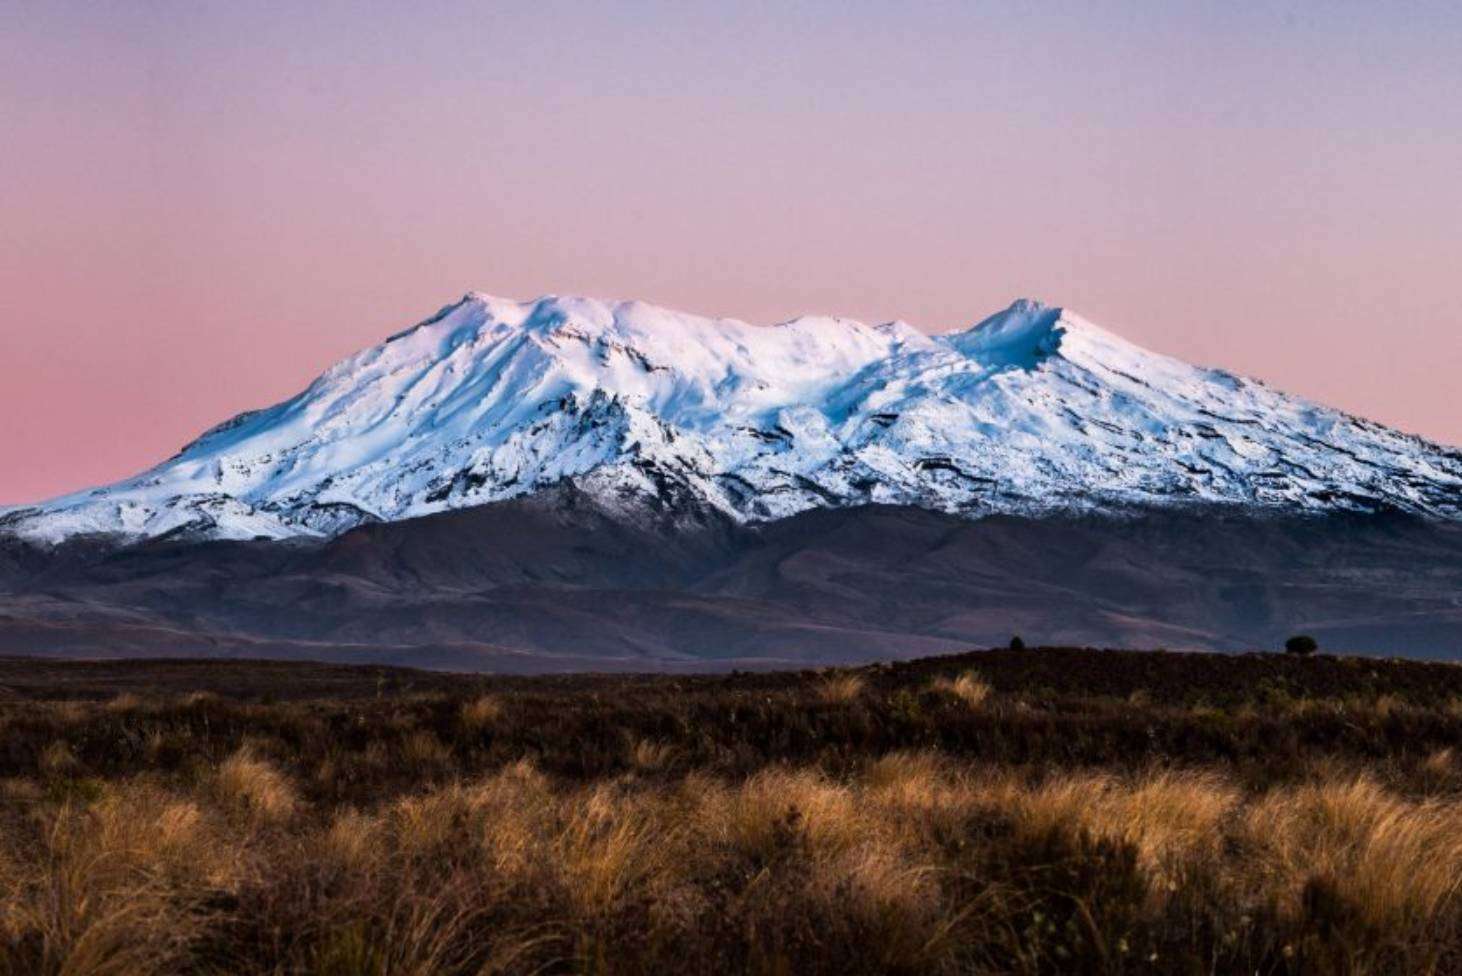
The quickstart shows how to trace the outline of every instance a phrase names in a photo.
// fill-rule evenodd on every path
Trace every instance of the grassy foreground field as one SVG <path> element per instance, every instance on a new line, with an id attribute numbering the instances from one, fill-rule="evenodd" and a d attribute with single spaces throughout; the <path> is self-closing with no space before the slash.
<path id="1" fill-rule="evenodd" d="M 1026 649 L 828 672 L 697 676 L 508 678 L 253 662 L 68 663 L 0 658 L 0 973 L 900 973 L 1449 973 L 1462 971 L 1462 667 L 1398 661 Z"/>

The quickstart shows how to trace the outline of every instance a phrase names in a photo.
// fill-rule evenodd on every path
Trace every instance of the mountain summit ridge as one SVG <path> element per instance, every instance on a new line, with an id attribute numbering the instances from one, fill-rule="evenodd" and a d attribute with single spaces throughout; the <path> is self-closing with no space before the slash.
<path id="1" fill-rule="evenodd" d="M 517 497 L 569 480 L 607 505 L 672 504 L 714 510 L 736 521 L 769 521 L 813 508 L 879 503 L 912 505 L 960 515 L 1104 512 L 1158 506 L 1234 505 L 1283 512 L 1394 509 L 1447 520 L 1462 518 L 1462 453 L 1269 388 L 1260 382 L 1147 351 L 1059 306 L 1023 299 L 961 331 L 929 336 L 899 321 L 870 326 L 851 319 L 803 316 L 770 327 L 686 314 L 647 304 L 553 295 L 522 303 L 471 291 L 428 319 L 336 364 L 290 400 L 219 423 L 160 465 L 132 478 L 34 505 L 0 509 L 0 531 L 42 544 L 92 534 L 138 539 L 178 533 L 205 538 L 331 536 L 367 521 L 392 521 Z"/>

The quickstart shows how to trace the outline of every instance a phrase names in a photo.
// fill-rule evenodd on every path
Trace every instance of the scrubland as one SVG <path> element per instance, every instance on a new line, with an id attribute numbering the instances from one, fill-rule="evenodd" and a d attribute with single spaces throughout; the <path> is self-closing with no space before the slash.
<path id="1" fill-rule="evenodd" d="M 1462 667 L 1392 661 L 1031 649 L 836 671 L 694 677 L 499 678 L 248 663 L 71 665 L 0 661 L 0 973 L 1147 973 L 1448 973 L 1462 971 Z"/>

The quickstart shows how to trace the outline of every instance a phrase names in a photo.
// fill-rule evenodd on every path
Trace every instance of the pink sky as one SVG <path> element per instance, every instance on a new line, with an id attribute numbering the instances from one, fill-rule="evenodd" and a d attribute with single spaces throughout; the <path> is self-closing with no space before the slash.
<path id="1" fill-rule="evenodd" d="M 547 292 L 642 299 L 686 310 L 770 322 L 808 311 L 908 321 L 934 332 L 968 324 L 1023 294 L 1065 305 L 1136 342 L 1195 362 L 1226 367 L 1442 442 L 1461 443 L 1462 308 L 1456 288 L 1462 261 L 1462 14 L 1453 4 L 1148 3 L 1018 4 L 486 4 L 80 3 L 18 1 L 0 11 L 0 504 L 30 501 L 138 472 L 226 416 L 290 396 L 336 359 L 420 319 L 471 288 L 523 299 Z"/>

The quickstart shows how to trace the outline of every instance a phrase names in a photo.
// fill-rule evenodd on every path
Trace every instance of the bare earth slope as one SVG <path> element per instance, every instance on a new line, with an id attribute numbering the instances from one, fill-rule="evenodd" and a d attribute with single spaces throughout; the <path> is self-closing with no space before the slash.
<path id="1" fill-rule="evenodd" d="M 1236 649 L 1276 646 L 1288 633 L 1312 631 L 1327 648 L 1433 657 L 1462 654 L 1462 527 L 1403 516 L 1256 517 L 1247 512 L 1149 513 L 1140 518 L 1003 516 L 970 520 L 914 508 L 878 506 L 813 511 L 772 523 L 746 526 L 712 513 L 663 513 L 626 521 L 569 487 L 544 495 L 404 522 L 366 526 L 327 542 L 158 542 L 114 551 L 77 545 L 38 555 L 10 545 L 11 575 L 0 587 L 0 644 L 8 653 L 264 656 L 522 671 L 746 667 L 910 657 L 1002 642 L 1015 632 L 1031 640 L 1118 646 Z"/>

